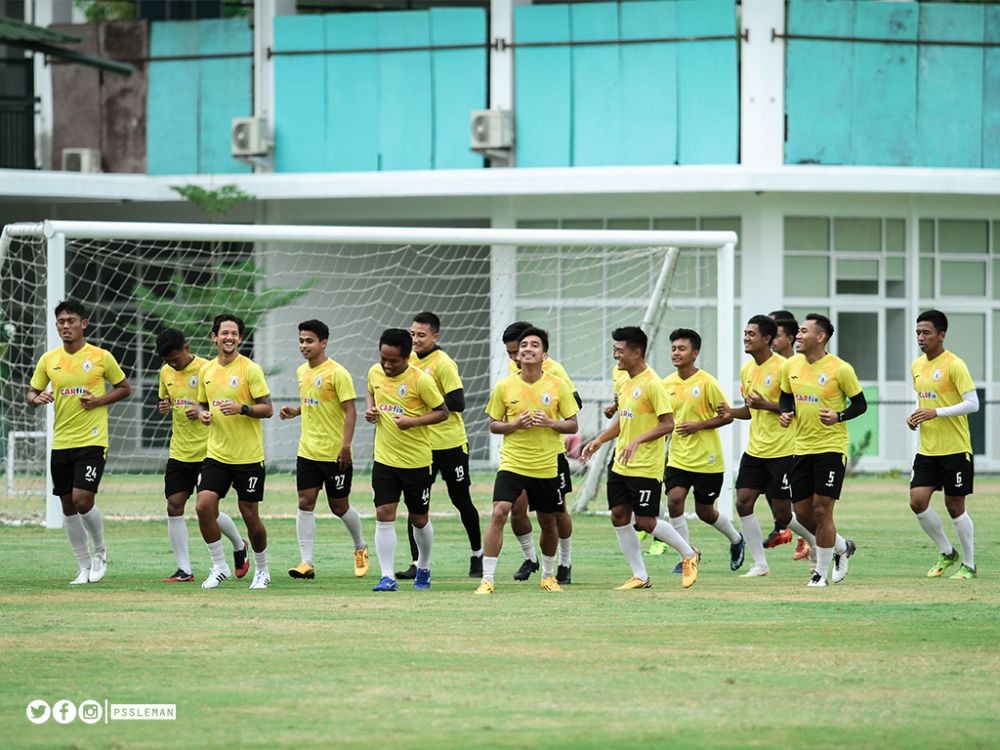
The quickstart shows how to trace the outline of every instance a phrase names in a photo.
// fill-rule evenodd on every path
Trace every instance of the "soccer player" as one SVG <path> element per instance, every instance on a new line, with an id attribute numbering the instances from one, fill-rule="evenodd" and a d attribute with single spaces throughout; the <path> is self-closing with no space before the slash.
<path id="1" fill-rule="evenodd" d="M 262 368 L 238 351 L 245 334 L 245 323 L 235 315 L 224 313 L 215 317 L 211 331 L 212 341 L 216 344 L 217 356 L 202 367 L 199 373 L 198 396 L 198 418 L 209 427 L 209 437 L 197 489 L 196 507 L 201 532 L 212 561 L 212 568 L 202 585 L 202 589 L 214 589 L 230 577 L 230 570 L 224 558 L 219 521 L 220 501 L 232 487 L 237 495 L 238 507 L 246 525 L 254 555 L 255 571 L 249 589 L 260 590 L 268 588 L 270 583 L 266 529 L 259 515 L 259 505 L 263 498 L 266 477 L 261 420 L 271 418 L 273 411 L 269 390 Z"/>
<path id="2" fill-rule="evenodd" d="M 855 545 L 838 534 L 834 519 L 834 506 L 841 493 L 845 473 L 849 437 L 846 422 L 867 411 L 867 403 L 853 367 L 845 361 L 825 351 L 835 327 L 825 315 L 809 314 L 801 324 L 796 339 L 798 354 L 785 362 L 781 367 L 780 424 L 787 428 L 795 424 L 795 456 L 790 477 L 794 512 L 801 524 L 815 535 L 817 563 L 808 587 L 827 587 L 829 577 L 834 584 L 842 581 L 847 573 L 849 559 L 855 551 Z"/>
<path id="3" fill-rule="evenodd" d="M 568 511 L 566 496 L 573 491 L 570 467 L 565 448 L 558 456 L 559 484 L 563 502 L 557 517 L 559 560 L 555 577 L 560 584 L 572 584 L 572 521 Z M 531 522 L 528 513 L 528 498 L 523 495 L 515 504 L 510 517 L 512 529 L 522 549 L 524 560 L 513 576 L 515 581 L 526 581 L 539 567 L 535 549 Z M 509 356 L 509 375 L 517 374 L 519 370 L 518 352 L 520 335 L 532 325 L 524 320 L 509 325 L 502 334 L 502 339 Z M 550 358 L 546 351 L 542 364 L 542 370 L 565 380 L 569 385 L 578 408 L 582 408 L 582 401 L 566 371 L 560 363 Z"/>
<path id="4" fill-rule="evenodd" d="M 712 526 L 727 538 L 730 544 L 730 568 L 735 571 L 743 565 L 745 545 L 744 538 L 728 518 L 718 513 L 714 505 L 722 487 L 724 476 L 724 458 L 718 429 L 732 422 L 732 416 L 725 415 L 726 400 L 718 381 L 696 365 L 702 342 L 699 334 L 692 329 L 678 328 L 670 333 L 672 363 L 677 370 L 663 381 L 673 409 L 675 423 L 664 478 L 667 493 L 670 522 L 684 540 L 688 541 L 688 526 L 684 511 L 688 493 L 693 488 L 697 515 L 705 523 Z M 674 570 L 683 574 L 683 559 Z"/>
<path id="5" fill-rule="evenodd" d="M 67 538 L 79 564 L 79 570 L 71 585 L 96 583 L 106 575 L 107 561 L 103 517 L 95 502 L 105 464 L 108 445 L 108 406 L 129 396 L 132 390 L 124 373 L 111 353 L 86 342 L 84 334 L 90 323 L 82 303 L 74 300 L 63 300 L 55 308 L 56 327 L 63 344 L 43 354 L 34 371 L 27 396 L 27 403 L 33 407 L 55 404 L 54 433 L 50 463 L 53 492 L 61 501 Z M 51 382 L 52 391 L 45 390 Z"/>
<path id="6" fill-rule="evenodd" d="M 755 502 L 762 493 L 767 493 L 777 525 L 784 529 L 791 520 L 791 509 L 789 475 L 795 436 L 779 424 L 780 368 L 786 359 L 770 349 L 777 330 L 775 322 L 767 316 L 755 315 L 746 324 L 743 335 L 744 351 L 752 357 L 740 370 L 740 389 L 746 405 L 738 408 L 723 408 L 722 413 L 751 422 L 749 441 L 740 463 L 736 484 L 737 492 L 736 503 L 742 530 L 754 562 L 744 577 L 768 576 L 769 570 L 764 549 L 762 529 L 754 513 Z"/>
<path id="7" fill-rule="evenodd" d="M 172 427 L 169 454 L 164 476 L 164 490 L 167 503 L 168 534 L 177 566 L 176 572 L 162 581 L 168 583 L 194 581 L 189 552 L 189 538 L 184 516 L 186 503 L 195 488 L 207 450 L 208 430 L 199 420 L 197 406 L 198 401 L 199 373 L 208 360 L 193 355 L 183 333 L 179 329 L 167 328 L 157 336 L 156 352 L 166 363 L 160 368 L 157 410 L 164 416 L 170 414 Z M 220 510 L 218 520 L 220 530 L 233 544 L 234 570 L 237 577 L 242 578 L 249 569 L 248 544 L 241 536 L 232 518 Z"/>
<path id="8" fill-rule="evenodd" d="M 917 316 L 916 337 L 922 355 L 912 363 L 913 384 L 918 398 L 918 408 L 906 418 L 910 430 L 920 430 L 920 445 L 914 460 L 910 491 L 910 506 L 922 528 L 938 547 L 940 554 L 937 563 L 927 572 L 927 577 L 940 577 L 959 560 L 959 554 L 945 534 L 940 518 L 930 503 L 934 490 L 944 489 L 946 507 L 952 520 L 962 548 L 962 564 L 951 579 L 973 579 L 978 574 L 974 558 L 974 525 L 966 510 L 966 497 L 973 492 L 974 472 L 968 415 L 979 410 L 979 400 L 970 374 L 965 362 L 944 347 L 948 323 L 946 315 L 938 310 L 929 310 Z"/>
<path id="9" fill-rule="evenodd" d="M 299 351 L 306 360 L 296 371 L 300 396 L 299 407 L 284 406 L 278 411 L 281 420 L 303 417 L 296 463 L 296 479 L 298 498 L 296 529 L 301 562 L 287 572 L 294 579 L 314 579 L 313 550 L 317 531 L 315 508 L 320 489 L 325 488 L 328 504 L 333 514 L 342 520 L 352 538 L 354 557 L 354 576 L 364 577 L 369 569 L 368 549 L 363 536 L 360 514 L 349 503 L 353 474 L 352 443 L 356 422 L 355 390 L 350 372 L 326 355 L 330 328 L 321 321 L 313 319 L 300 323 L 298 327 Z"/>
<path id="10" fill-rule="evenodd" d="M 576 433 L 578 407 L 569 384 L 565 379 L 544 371 L 542 366 L 549 342 L 547 332 L 530 326 L 522 331 L 518 344 L 519 372 L 500 381 L 494 388 L 486 408 L 491 433 L 503 435 L 500 466 L 494 483 L 492 512 L 484 544 L 483 578 L 475 594 L 493 594 L 496 568 L 502 547 L 504 527 L 513 507 L 522 493 L 526 493 L 529 510 L 534 510 L 541 530 L 540 543 L 542 554 L 541 589 L 554 592 L 563 590 L 554 575 L 558 542 L 557 516 L 563 511 L 564 501 L 559 484 L 559 455 L 564 452 L 563 435 Z"/>
<path id="11" fill-rule="evenodd" d="M 447 421 L 429 427 L 435 479 L 439 472 L 445 481 L 451 502 L 458 511 L 469 541 L 471 551 L 469 577 L 480 578 L 482 574 L 482 541 L 479 516 L 470 496 L 469 458 L 467 438 L 462 413 L 465 409 L 464 387 L 455 361 L 438 346 L 440 323 L 438 316 L 432 312 L 421 312 L 414 316 L 410 330 L 413 348 L 409 360 L 410 365 L 430 375 L 444 397 L 449 413 Z M 414 536 L 412 523 L 408 521 L 407 527 L 412 563 L 408 570 L 395 572 L 397 579 L 411 579 L 415 577 L 418 552 Z"/>
<path id="12" fill-rule="evenodd" d="M 375 545 L 382 576 L 372 591 L 383 592 L 397 591 L 398 586 L 393 570 L 397 540 L 395 521 L 399 499 L 402 494 L 414 528 L 414 535 L 418 551 L 417 568 L 413 586 L 416 590 L 429 589 L 431 584 L 430 568 L 433 530 L 429 517 L 430 494 L 433 478 L 431 441 L 428 426 L 446 421 L 449 413 L 444 399 L 431 376 L 408 364 L 413 345 L 410 333 L 403 329 L 386 329 L 379 339 L 380 361 L 368 371 L 365 420 L 376 425 L 372 482 L 376 519 Z"/>
<path id="13" fill-rule="evenodd" d="M 697 580 L 699 555 L 670 524 L 659 518 L 664 462 L 665 436 L 673 430 L 674 424 L 670 400 L 660 378 L 645 362 L 648 338 L 640 328 L 631 326 L 612 330 L 613 350 L 618 369 L 627 376 L 620 384 L 616 400 L 619 418 L 583 449 L 583 457 L 586 461 L 606 442 L 616 438 L 615 452 L 607 480 L 607 494 L 612 523 L 621 549 L 632 570 L 632 577 L 617 588 L 623 590 L 650 588 L 652 584 L 643 560 L 640 541 L 632 522 L 634 514 L 635 525 L 678 550 L 683 558 L 682 588 L 689 588 Z"/>

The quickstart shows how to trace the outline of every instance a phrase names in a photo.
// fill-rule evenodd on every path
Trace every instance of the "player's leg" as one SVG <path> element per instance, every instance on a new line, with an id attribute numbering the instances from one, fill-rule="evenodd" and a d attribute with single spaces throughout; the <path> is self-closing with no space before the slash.
<path id="1" fill-rule="evenodd" d="M 682 588 L 688 588 L 697 580 L 700 555 L 680 534 L 671 524 L 660 518 L 661 492 L 661 483 L 653 479 L 630 477 L 625 477 L 624 482 L 627 489 L 635 525 L 639 529 L 653 536 L 655 540 L 676 550 L 681 557 Z"/>
<path id="2" fill-rule="evenodd" d="M 967 579 L 976 577 L 977 571 L 974 556 L 974 525 L 966 509 L 966 497 L 973 492 L 974 469 L 971 457 L 964 453 L 945 457 L 945 470 L 943 480 L 946 507 L 955 527 L 962 550 L 962 565 L 957 573 L 950 577 L 953 579 Z"/>
<path id="3" fill-rule="evenodd" d="M 744 577 L 760 577 L 769 574 L 769 569 L 765 552 L 762 528 L 754 512 L 754 504 L 761 493 L 759 489 L 747 487 L 738 487 L 736 504 L 741 526 L 741 530 L 754 563 Z"/>
<path id="4" fill-rule="evenodd" d="M 405 488 L 395 468 L 374 461 L 372 472 L 373 501 L 375 506 L 376 516 L 375 542 L 376 554 L 380 567 L 381 577 L 378 583 L 373 587 L 373 591 L 386 592 L 396 591 L 398 587 L 394 574 L 394 565 L 395 553 L 398 542 L 395 524 L 398 502 Z"/>
<path id="5" fill-rule="evenodd" d="M 328 480 L 326 485 L 328 505 L 335 516 L 341 519 L 350 534 L 353 543 L 354 553 L 354 576 L 363 577 L 367 574 L 369 567 L 369 556 L 368 547 L 363 534 L 361 518 L 356 508 L 349 504 L 349 496 L 351 491 L 353 476 L 353 466 L 349 466 L 344 469 L 336 468 L 336 473 Z"/>
<path id="6" fill-rule="evenodd" d="M 103 515 L 96 504 L 96 496 L 105 465 L 106 450 L 101 447 L 92 446 L 75 450 L 71 496 L 71 500 L 90 539 L 90 545 L 92 550 L 89 574 L 89 582 L 93 583 L 101 580 L 107 572 L 107 557 L 105 544 Z"/>
<path id="7" fill-rule="evenodd" d="M 559 489 L 561 501 L 561 509 L 556 518 L 558 537 L 558 551 L 559 557 L 556 575 L 557 582 L 564 585 L 572 583 L 572 541 L 573 525 L 568 506 L 568 496 L 573 490 L 571 473 L 567 455 L 563 453 L 558 456 L 558 469 Z"/>
<path id="8" fill-rule="evenodd" d="M 469 577 L 482 578 L 482 537 L 479 514 L 473 503 L 471 496 L 471 484 L 468 453 L 464 445 L 450 449 L 433 451 L 435 472 L 440 472 L 445 481 L 450 501 L 458 512 L 470 544 L 470 558 Z"/>
<path id="9" fill-rule="evenodd" d="M 239 465 L 235 467 L 233 487 L 237 495 L 239 509 L 244 520 L 253 551 L 255 572 L 249 588 L 253 590 L 268 589 L 270 582 L 266 528 L 259 514 L 259 506 L 264 496 L 266 477 L 265 463 L 259 463 Z"/>
<path id="10" fill-rule="evenodd" d="M 541 589 L 548 591 L 560 591 L 561 588 L 555 577 L 556 557 L 559 543 L 558 518 L 563 507 L 563 503 L 558 476 L 549 479 L 531 478 L 527 481 L 526 489 L 528 496 L 529 508 L 535 512 L 540 531 L 539 545 L 541 554 Z"/>
<path id="11" fill-rule="evenodd" d="M 728 540 L 730 547 L 730 568 L 734 571 L 739 569 L 743 565 L 745 554 L 745 541 L 743 536 L 735 527 L 730 519 L 719 513 L 715 507 L 715 503 L 720 494 L 724 477 L 723 473 L 692 473 L 695 505 L 696 512 L 700 520 L 714 528 Z"/>
<path id="12" fill-rule="evenodd" d="M 190 488 L 166 496 L 168 535 L 177 567 L 176 572 L 169 577 L 162 579 L 162 582 L 193 582 L 192 567 L 190 562 L 189 545 L 189 536 L 184 515 L 186 503 L 191 493 Z"/>
<path id="13" fill-rule="evenodd" d="M 668 520 L 670 524 L 686 542 L 690 542 L 688 522 L 685 513 L 686 500 L 691 486 L 691 480 L 688 472 L 671 467 L 667 467 L 664 482 L 667 493 Z M 674 574 L 682 574 L 683 568 L 683 560 L 679 560 L 673 570 Z"/>
<path id="14" fill-rule="evenodd" d="M 315 514 L 315 507 L 319 492 L 320 486 L 299 487 L 297 491 L 298 499 L 298 508 L 296 518 L 296 532 L 298 545 L 300 552 L 300 563 L 288 570 L 288 575 L 295 579 L 311 579 L 315 578 L 314 559 L 314 545 L 317 529 Z M 297 482 L 301 482 L 303 474 L 297 470 Z M 302 460 L 300 456 L 298 461 Z"/>
<path id="15" fill-rule="evenodd" d="M 515 581 L 526 581 L 532 573 L 539 570 L 538 559 L 534 543 L 533 530 L 528 511 L 528 500 L 526 492 L 521 492 L 513 504 L 510 514 L 510 521 L 511 529 L 520 546 L 523 556 L 523 562 L 513 576 Z"/>
<path id="16" fill-rule="evenodd" d="M 932 478 L 931 474 L 938 475 L 937 468 L 929 457 L 923 457 L 918 454 L 915 458 L 909 493 L 909 505 L 920 526 L 940 551 L 937 561 L 927 573 L 927 577 L 940 577 L 953 565 L 959 562 L 960 554 L 947 537 L 940 517 L 931 504 L 932 494 L 941 486 L 936 484 L 938 478 Z"/>
<path id="17" fill-rule="evenodd" d="M 228 490 L 228 474 L 221 466 L 211 466 L 207 460 L 204 464 L 196 498 L 195 507 L 201 533 L 209 552 L 212 564 L 209 574 L 201 585 L 204 590 L 216 588 L 231 576 L 232 572 L 226 562 L 218 521 L 220 499 Z"/>
<path id="18" fill-rule="evenodd" d="M 431 584 L 431 559 L 434 531 L 429 515 L 429 505 L 433 476 L 429 466 L 425 469 L 413 469 L 399 470 L 404 476 L 404 499 L 408 512 L 409 520 L 412 524 L 414 538 L 417 546 L 416 573 L 413 586 L 419 590 L 429 589 Z"/>
<path id="19" fill-rule="evenodd" d="M 625 590 L 644 588 L 649 588 L 651 584 L 642 553 L 641 543 L 633 523 L 633 504 L 631 494 L 623 476 L 609 470 L 607 477 L 607 498 L 613 527 L 621 550 L 632 571 L 632 577 L 618 588 Z M 636 516 L 636 526 L 639 520 Z"/>
<path id="20" fill-rule="evenodd" d="M 492 511 L 483 542 L 483 573 L 480 585 L 476 590 L 476 594 L 490 594 L 494 593 L 495 574 L 503 542 L 504 529 L 509 517 L 513 523 L 514 508 L 522 498 L 527 509 L 527 497 L 525 491 L 525 478 L 510 471 L 498 471 L 494 482 Z"/>

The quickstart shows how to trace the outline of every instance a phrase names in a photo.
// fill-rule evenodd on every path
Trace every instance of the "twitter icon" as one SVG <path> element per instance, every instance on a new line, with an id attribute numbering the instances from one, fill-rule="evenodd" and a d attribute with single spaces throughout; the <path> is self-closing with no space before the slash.
<path id="1" fill-rule="evenodd" d="M 35 724 L 43 724 L 51 717 L 51 708 L 45 700 L 37 699 L 28 703 L 26 713 L 28 720 Z"/>

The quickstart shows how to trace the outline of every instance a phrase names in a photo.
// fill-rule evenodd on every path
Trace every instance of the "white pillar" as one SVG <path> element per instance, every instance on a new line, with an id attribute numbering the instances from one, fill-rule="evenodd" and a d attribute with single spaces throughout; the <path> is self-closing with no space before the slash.
<path id="1" fill-rule="evenodd" d="M 267 53 L 274 45 L 274 22 L 277 15 L 295 15 L 295 0 L 258 0 L 254 3 L 253 50 L 253 116 L 266 118 L 269 130 L 268 136 L 273 142 L 273 120 L 275 95 L 274 80 L 274 58 Z M 253 163 L 254 172 L 273 172 L 273 162 L 262 163 Z"/>
<path id="2" fill-rule="evenodd" d="M 718 255 L 717 298 L 719 302 L 717 312 L 717 330 L 716 377 L 731 404 L 735 397 L 733 392 L 736 376 L 733 351 L 736 331 L 734 305 L 724 303 L 731 299 L 735 284 L 735 264 L 734 260 L 735 246 L 730 244 L 720 247 Z M 733 515 L 732 479 L 738 466 L 737 444 L 739 431 L 730 426 L 721 429 L 722 446 L 725 465 L 724 477 L 717 508 L 720 514 L 731 519 Z"/>
<path id="3" fill-rule="evenodd" d="M 506 46 L 502 49 L 491 48 L 489 63 L 489 105 L 491 109 L 514 110 L 514 50 Z M 502 40 L 508 44 L 514 40 L 513 20 L 514 6 L 531 4 L 531 0 L 490 0 L 490 42 Z M 516 142 L 508 160 L 491 158 L 491 167 L 515 166 Z"/>
<path id="4" fill-rule="evenodd" d="M 748 36 L 748 40 L 741 40 L 741 163 L 754 169 L 777 168 L 783 164 L 784 132 L 784 40 L 771 40 L 772 30 L 784 33 L 785 0 L 754 0 L 742 3 L 742 29 Z"/>
<path id="5" fill-rule="evenodd" d="M 516 248 L 508 245 L 495 245 L 490 247 L 491 272 L 490 293 L 490 387 L 507 375 L 509 358 L 505 347 L 500 340 L 500 335 L 507 325 L 514 321 L 517 284 L 516 263 Z M 493 228 L 513 228 L 516 222 L 511 212 L 497 212 L 490 223 Z M 493 466 L 499 465 L 499 453 L 502 440 L 502 436 L 490 434 L 490 461 Z"/>
<path id="6" fill-rule="evenodd" d="M 54 324 L 53 312 L 57 304 L 65 298 L 65 270 L 66 266 L 65 235 L 56 233 L 47 241 L 47 258 L 46 301 L 44 313 L 46 324 L 46 352 L 62 345 L 62 341 Z M 55 529 L 63 527 L 63 516 L 61 500 L 53 494 L 53 485 L 50 469 L 46 467 L 45 475 L 46 509 L 46 527 Z M 46 456 L 51 456 L 54 436 L 54 405 L 39 407 L 45 409 Z"/>

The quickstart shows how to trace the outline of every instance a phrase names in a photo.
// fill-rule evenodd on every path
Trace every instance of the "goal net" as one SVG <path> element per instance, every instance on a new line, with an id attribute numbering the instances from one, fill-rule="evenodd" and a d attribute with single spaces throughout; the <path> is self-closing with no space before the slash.
<path id="1" fill-rule="evenodd" d="M 59 502 L 48 494 L 47 447 L 51 442 L 52 408 L 29 408 L 25 399 L 31 374 L 42 352 L 61 345 L 55 331 L 53 310 L 58 300 L 81 300 L 89 314 L 88 342 L 112 351 L 130 380 L 133 396 L 110 407 L 110 450 L 100 494 L 101 509 L 110 516 L 155 517 L 163 515 L 162 474 L 169 443 L 169 420 L 156 411 L 159 359 L 155 354 L 155 333 L 168 326 L 182 329 L 196 355 L 215 356 L 209 333 L 211 319 L 220 312 L 231 312 L 246 320 L 249 332 L 240 351 L 264 366 L 275 407 L 299 402 L 295 372 L 302 360 L 297 348 L 298 322 L 315 317 L 332 330 L 327 354 L 350 370 L 363 412 L 366 372 L 378 357 L 377 338 L 386 327 L 408 328 L 415 313 L 430 309 L 442 319 L 440 345 L 458 362 L 466 393 L 466 419 L 472 468 L 485 472 L 496 464 L 499 442 L 488 434 L 483 412 L 492 384 L 507 373 L 508 359 L 499 335 L 510 322 L 525 319 L 550 331 L 550 355 L 564 364 L 585 403 L 580 416 L 581 440 L 595 435 L 606 424 L 600 408 L 612 400 L 610 329 L 642 323 L 653 338 L 649 360 L 662 376 L 671 370 L 665 334 L 678 325 L 700 329 L 707 343 L 700 362 L 724 383 L 733 383 L 733 247 L 737 239 L 733 232 L 500 229 L 430 229 L 55 222 L 7 225 L 0 248 L 0 319 L 3 383 L 0 399 L 0 520 L 45 520 L 50 527 L 62 524 Z M 300 427 L 298 420 L 265 422 L 265 450 L 269 472 L 267 514 L 294 514 L 296 501 L 293 471 Z M 354 444 L 358 490 L 363 492 L 372 454 L 373 429 L 360 418 Z"/>

